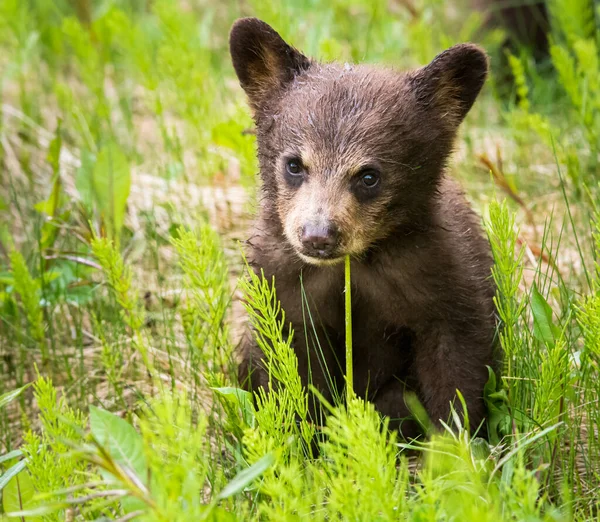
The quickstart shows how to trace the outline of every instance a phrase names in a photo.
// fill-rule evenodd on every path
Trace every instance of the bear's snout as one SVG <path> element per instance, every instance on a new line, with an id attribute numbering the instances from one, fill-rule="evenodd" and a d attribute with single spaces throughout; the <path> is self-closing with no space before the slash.
<path id="1" fill-rule="evenodd" d="M 335 251 L 339 244 L 340 240 L 339 228 L 334 223 L 327 221 L 321 221 L 319 222 L 311 222 L 306 224 L 301 228 L 300 235 L 300 239 L 303 249 L 304 256 L 326 259 L 334 257 Z"/>

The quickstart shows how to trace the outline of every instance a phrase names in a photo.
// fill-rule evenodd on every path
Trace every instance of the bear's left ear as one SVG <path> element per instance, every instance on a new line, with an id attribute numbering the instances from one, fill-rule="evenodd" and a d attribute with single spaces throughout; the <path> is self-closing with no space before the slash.
<path id="1" fill-rule="evenodd" d="M 259 111 L 267 104 L 271 96 L 293 80 L 296 75 L 310 67 L 311 61 L 298 51 L 286 43 L 276 31 L 266 23 L 256 18 L 244 18 L 236 21 L 230 32 L 230 52 L 234 68 L 242 86 L 248 96 L 250 104 L 255 111 Z"/>
<path id="2" fill-rule="evenodd" d="M 416 71 L 412 78 L 412 82 L 418 102 L 430 106 L 434 106 L 442 115 L 445 119 L 449 119 L 456 126 L 462 122 L 474 103 L 486 79 L 488 71 L 488 58 L 484 51 L 474 44 L 460 44 L 452 47 L 438 55 L 430 64 Z"/>

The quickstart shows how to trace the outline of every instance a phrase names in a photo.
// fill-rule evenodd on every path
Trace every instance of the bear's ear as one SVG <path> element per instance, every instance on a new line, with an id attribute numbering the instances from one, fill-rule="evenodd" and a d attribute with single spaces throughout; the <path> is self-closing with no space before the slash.
<path id="1" fill-rule="evenodd" d="M 242 86 L 248 96 L 252 108 L 257 111 L 261 109 L 272 93 L 277 91 L 293 80 L 296 75 L 310 66 L 311 61 L 306 57 L 286 43 L 274 29 L 264 22 L 255 18 L 244 18 L 236 21 L 233 26 L 230 33 L 230 52 L 234 68 Z"/>
<path id="2" fill-rule="evenodd" d="M 456 126 L 460 124 L 471 108 L 484 84 L 488 71 L 488 58 L 484 51 L 474 44 L 460 44 L 452 47 L 438 55 L 430 64 L 416 71 L 415 75 L 412 79 L 418 101 L 428 106 L 433 106 L 441 113 L 443 117 Z"/>

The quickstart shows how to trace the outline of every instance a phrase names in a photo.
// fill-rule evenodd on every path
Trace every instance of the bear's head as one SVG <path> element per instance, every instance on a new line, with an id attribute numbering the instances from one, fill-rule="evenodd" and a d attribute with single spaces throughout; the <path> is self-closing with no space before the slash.
<path id="1" fill-rule="evenodd" d="M 237 20 L 230 32 L 230 49 L 234 67 L 241 84 L 248 96 L 257 127 L 258 154 L 262 180 L 263 202 L 279 221 L 285 238 L 303 261 L 315 265 L 331 264 L 342 260 L 346 254 L 360 257 L 397 229 L 421 226 L 427 217 L 460 124 L 472 106 L 484 83 L 488 70 L 488 61 L 484 51 L 472 44 L 457 45 L 440 54 L 427 66 L 406 73 L 374 66 L 315 62 L 290 46 L 268 24 L 253 18 Z"/>

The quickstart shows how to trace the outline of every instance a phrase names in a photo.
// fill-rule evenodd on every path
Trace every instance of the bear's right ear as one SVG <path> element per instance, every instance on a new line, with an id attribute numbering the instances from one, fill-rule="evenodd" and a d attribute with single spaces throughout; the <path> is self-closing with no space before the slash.
<path id="1" fill-rule="evenodd" d="M 261 20 L 254 18 L 244 18 L 236 21 L 233 26 L 230 33 L 230 52 L 234 68 L 242 86 L 248 96 L 250 104 L 255 111 L 260 110 L 270 95 L 274 92 L 282 88 L 300 72 L 309 68 L 311 61 L 295 49 L 288 45 L 273 28 Z"/>

